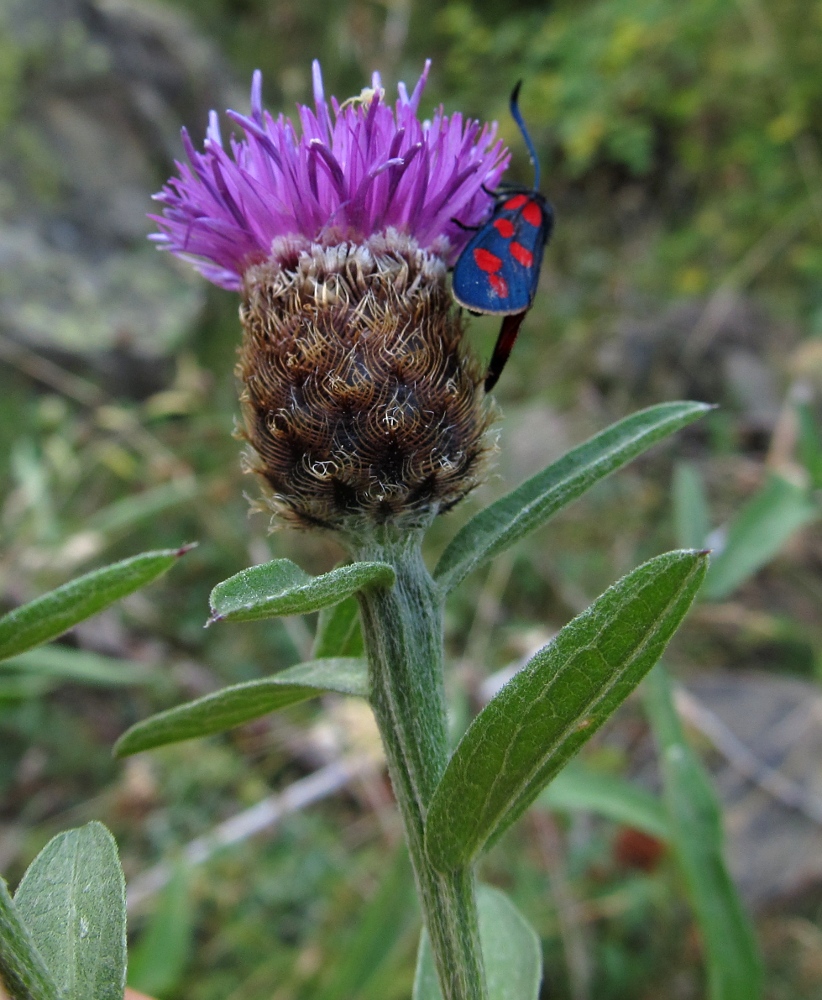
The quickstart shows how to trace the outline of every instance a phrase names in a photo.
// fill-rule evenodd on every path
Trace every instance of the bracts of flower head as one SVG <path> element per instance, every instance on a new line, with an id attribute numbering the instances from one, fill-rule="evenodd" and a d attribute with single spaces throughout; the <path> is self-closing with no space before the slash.
<path id="1" fill-rule="evenodd" d="M 288 241 L 294 257 L 283 267 L 287 249 L 277 246 L 281 261 L 274 266 L 267 262 L 250 269 L 241 313 L 245 332 L 239 368 L 246 437 L 253 449 L 251 466 L 271 487 L 271 502 L 303 523 L 358 531 L 360 520 L 413 522 L 432 510 L 448 509 L 476 484 L 488 419 L 477 388 L 483 379 L 475 361 L 461 349 L 462 321 L 452 308 L 442 258 L 420 249 L 415 241 L 391 229 L 362 243 L 344 243 L 329 247 L 294 240 Z"/>
<path id="2" fill-rule="evenodd" d="M 202 154 L 183 135 L 188 160 L 155 198 L 163 205 L 155 242 L 191 263 L 214 284 L 241 292 L 244 338 L 238 371 L 243 387 L 244 436 L 254 450 L 248 465 L 267 483 L 270 506 L 298 523 L 357 531 L 366 523 L 422 521 L 454 504 L 478 482 L 489 419 L 479 369 L 464 347 L 462 322 L 447 288 L 446 274 L 471 234 L 466 230 L 486 218 L 508 157 L 493 128 L 438 110 L 428 122 L 416 115 L 429 65 L 409 97 L 402 83 L 394 109 L 387 104 L 378 74 L 362 97 L 342 105 L 325 99 L 319 67 L 314 63 L 314 109 L 299 107 L 300 134 L 283 115 L 275 119 L 261 107 L 261 75 L 254 74 L 250 115 L 227 114 L 245 133 L 223 145 L 216 115 L 212 114 Z"/>

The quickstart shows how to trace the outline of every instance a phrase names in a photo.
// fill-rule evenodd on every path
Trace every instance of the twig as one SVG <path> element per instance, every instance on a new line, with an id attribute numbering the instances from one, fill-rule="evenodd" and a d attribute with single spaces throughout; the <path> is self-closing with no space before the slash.
<path id="1" fill-rule="evenodd" d="M 822 799 L 810 792 L 778 770 L 760 760 L 726 725 L 719 717 L 683 688 L 677 687 L 675 694 L 676 707 L 683 719 L 709 739 L 715 747 L 739 773 L 787 807 L 798 811 L 816 823 L 822 825 Z"/>
<path id="2" fill-rule="evenodd" d="M 682 687 L 678 686 L 675 690 L 676 707 L 682 718 L 695 729 L 702 733 L 738 772 L 782 804 L 801 813 L 814 822 L 822 825 L 822 799 L 782 773 L 759 759 L 754 752 L 743 743 L 718 716 Z M 481 697 L 487 702 L 524 666 L 529 657 L 525 658 L 486 678 L 481 687 Z"/>
<path id="3" fill-rule="evenodd" d="M 565 955 L 571 1000 L 590 1000 L 592 972 L 582 910 L 573 896 L 573 892 L 567 876 L 563 846 L 558 828 L 552 816 L 540 810 L 532 812 L 531 823 L 535 833 L 537 846 L 542 858 L 556 908 L 559 933 Z"/>
<path id="4" fill-rule="evenodd" d="M 24 374 L 46 385 L 50 388 L 88 407 L 95 407 L 105 403 L 105 395 L 94 383 L 67 371 L 59 365 L 5 336 L 0 334 L 0 360 L 15 367 Z"/>
<path id="5" fill-rule="evenodd" d="M 211 831 L 189 842 L 180 853 L 178 862 L 190 867 L 203 863 L 223 847 L 244 841 L 277 825 L 282 819 L 334 794 L 349 784 L 382 766 L 382 762 L 373 755 L 351 755 L 334 762 L 293 783 L 281 792 L 272 795 L 214 827 Z M 149 898 L 164 888 L 172 878 L 176 865 L 164 860 L 131 880 L 128 887 L 127 904 L 129 912 L 135 911 Z"/>

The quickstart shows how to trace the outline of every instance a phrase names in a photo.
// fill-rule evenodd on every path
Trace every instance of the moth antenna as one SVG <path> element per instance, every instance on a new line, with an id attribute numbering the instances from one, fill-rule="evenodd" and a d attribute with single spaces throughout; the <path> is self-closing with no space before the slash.
<path id="1" fill-rule="evenodd" d="M 509 103 L 511 115 L 519 127 L 529 153 L 530 160 L 534 168 L 534 190 L 538 190 L 540 185 L 540 166 L 538 157 L 535 148 L 518 107 L 518 97 L 523 80 L 519 80 L 515 86 L 511 94 Z"/>

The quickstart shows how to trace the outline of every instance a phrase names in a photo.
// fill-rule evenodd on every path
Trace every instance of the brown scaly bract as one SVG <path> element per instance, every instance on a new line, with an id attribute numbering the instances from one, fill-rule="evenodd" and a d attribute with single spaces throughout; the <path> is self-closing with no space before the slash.
<path id="1" fill-rule="evenodd" d="M 390 230 L 365 242 L 324 246 L 296 236 L 275 241 L 269 260 L 247 270 L 241 317 L 244 335 L 237 372 L 243 384 L 242 402 L 245 425 L 242 435 L 254 448 L 248 466 L 269 485 L 271 508 L 301 525 L 356 531 L 360 525 L 396 521 L 410 526 L 452 506 L 476 485 L 486 448 L 482 439 L 491 419 L 481 391 L 482 375 L 475 360 L 464 352 L 463 325 L 446 284 L 446 265 L 440 256 L 420 249 L 415 240 Z"/>

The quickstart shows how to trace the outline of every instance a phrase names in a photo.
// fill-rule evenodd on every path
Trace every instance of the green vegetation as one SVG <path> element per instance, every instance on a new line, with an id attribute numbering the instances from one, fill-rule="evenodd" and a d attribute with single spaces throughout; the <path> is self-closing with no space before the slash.
<path id="1" fill-rule="evenodd" d="M 543 189 L 558 209 L 539 293 L 496 393 L 503 411 L 497 478 L 433 529 L 428 564 L 461 576 L 464 567 L 457 548 L 445 547 L 478 510 L 639 407 L 692 397 L 721 407 L 605 481 L 488 568 L 479 567 L 448 600 L 453 697 L 474 698 L 487 675 L 531 654 L 619 576 L 665 548 L 729 543 L 710 569 L 701 604 L 670 648 L 668 674 L 696 678 L 718 668 L 822 681 L 819 490 L 822 487 L 822 5 L 794 0 L 306 3 L 270 0 L 170 0 L 224 56 L 242 93 L 258 65 L 265 73 L 265 102 L 287 112 L 310 92 L 309 59 L 318 56 L 329 93 L 356 93 L 379 67 L 390 94 L 396 79 L 414 79 L 425 57 L 434 59 L 428 102 L 496 119 L 513 152 L 512 176 L 526 183 L 531 175 L 524 148 L 505 108 L 512 84 L 523 78 L 521 106 L 542 158 Z M 102 368 L 10 349 L 2 333 L 0 367 L 0 596 L 4 613 L 107 563 L 197 540 L 200 546 L 150 587 L 55 644 L 0 663 L 0 867 L 12 886 L 53 833 L 99 818 L 114 832 L 128 881 L 161 862 L 171 865 L 166 887 L 147 894 L 130 912 L 133 986 L 156 992 L 160 1000 L 408 1000 L 414 987 L 418 933 L 409 873 L 401 854 L 390 869 L 399 833 L 384 782 L 373 774 L 287 818 L 275 830 L 215 852 L 203 865 L 174 869 L 182 848 L 223 821 L 293 784 L 329 761 L 370 747 L 373 736 L 365 709 L 306 699 L 333 686 L 300 675 L 270 691 L 266 677 L 301 662 L 323 659 L 311 619 L 287 618 L 204 629 L 214 584 L 251 562 L 289 559 L 316 575 L 335 572 L 341 553 L 323 540 L 287 530 L 271 535 L 260 513 L 248 516 L 238 443 L 230 437 L 237 408 L 232 370 L 239 333 L 235 301 L 210 290 L 203 316 L 178 355 L 138 399 L 113 389 Z M 678 799 L 677 782 L 700 784 L 699 756 L 714 766 L 719 758 L 708 742 L 693 741 L 684 777 L 669 763 L 665 811 L 644 793 L 653 783 L 649 728 L 638 699 L 582 751 L 587 775 L 580 790 L 544 791 L 531 817 L 500 840 L 487 855 L 483 881 L 503 888 L 541 934 L 546 977 L 543 997 L 608 1000 L 703 998 L 707 989 L 691 905 L 702 889 L 675 836 L 661 837 Z M 803 1000 L 821 991 L 822 896 L 816 883 L 800 898 L 755 915 L 765 966 L 766 1000 Z M 185 702 L 206 705 L 215 690 L 233 684 L 242 718 L 246 704 L 294 704 L 286 711 L 198 742 L 115 762 L 110 748 L 135 723 Z M 5 35 L 0 38 L 0 130 L 19 128 L 31 57 Z M 637 802 L 637 827 L 654 836 L 646 854 L 626 848 L 625 802 Z M 347 658 L 361 653 L 344 605 L 319 612 L 321 626 L 353 636 Z M 703 848 L 713 865 L 720 842 L 710 797 L 705 798 Z M 657 736 L 667 747 L 682 740 L 657 698 Z M 497 322 L 474 320 L 472 339 L 487 356 Z M 465 701 L 460 733 L 478 705 Z"/>

